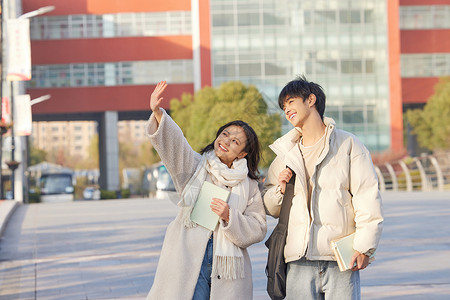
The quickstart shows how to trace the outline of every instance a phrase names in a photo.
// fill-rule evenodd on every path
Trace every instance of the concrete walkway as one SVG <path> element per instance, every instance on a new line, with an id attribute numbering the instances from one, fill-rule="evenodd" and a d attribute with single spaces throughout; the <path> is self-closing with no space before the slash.
<path id="1" fill-rule="evenodd" d="M 130 199 L 105 201 L 79 201 L 63 204 L 41 204 L 19 205 L 10 218 L 0 242 L 0 299 L 144 299 L 151 285 L 155 271 L 166 227 L 178 210 L 169 200 L 145 199 Z M 363 299 L 450 299 L 450 193 L 389 193 L 383 194 L 386 221 L 384 231 L 375 262 L 361 274 Z M 266 294 L 264 269 L 267 252 L 263 242 L 248 248 L 253 262 L 254 299 L 269 299 Z M 0 202 L 0 219 L 8 207 Z M 276 221 L 270 218 L 267 222 L 271 231 Z M 0 226 L 5 223 L 4 217 L 0 222 Z"/>

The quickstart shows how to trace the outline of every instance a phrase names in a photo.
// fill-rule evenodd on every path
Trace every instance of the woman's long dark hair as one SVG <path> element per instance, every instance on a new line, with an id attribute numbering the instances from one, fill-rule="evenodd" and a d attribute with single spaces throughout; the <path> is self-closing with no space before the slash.
<path id="1" fill-rule="evenodd" d="M 243 151 L 247 153 L 246 157 L 248 170 L 248 176 L 252 179 L 258 180 L 259 176 L 258 165 L 261 157 L 260 148 L 260 144 L 257 136 L 255 132 L 252 127 L 245 122 L 240 120 L 236 120 L 228 123 L 218 129 L 215 140 L 221 133 L 224 129 L 228 127 L 233 125 L 241 127 L 244 131 L 246 135 L 247 139 L 245 147 Z M 201 154 L 214 150 L 214 141 L 208 145 L 200 151 Z"/>

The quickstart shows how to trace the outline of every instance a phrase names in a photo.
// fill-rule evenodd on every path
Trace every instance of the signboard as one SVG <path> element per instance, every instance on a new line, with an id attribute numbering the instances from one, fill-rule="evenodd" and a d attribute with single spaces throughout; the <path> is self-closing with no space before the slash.
<path id="1" fill-rule="evenodd" d="M 14 131 L 15 135 L 22 136 L 27 136 L 31 135 L 32 129 L 32 115 L 31 106 L 30 95 L 19 95 L 14 98 Z"/>
<path id="2" fill-rule="evenodd" d="M 30 36 L 30 28 L 29 19 L 8 19 L 7 24 L 7 81 L 14 81 L 31 80 L 31 59 Z"/>
<path id="3" fill-rule="evenodd" d="M 2 97 L 2 117 L 1 121 L 4 123 L 8 124 L 11 123 L 11 117 L 10 102 L 8 97 Z"/>

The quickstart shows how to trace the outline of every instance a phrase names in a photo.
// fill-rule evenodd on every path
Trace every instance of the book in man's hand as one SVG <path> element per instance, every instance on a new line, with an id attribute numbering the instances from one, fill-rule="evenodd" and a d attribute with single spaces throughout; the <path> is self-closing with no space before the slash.
<path id="1" fill-rule="evenodd" d="M 217 198 L 227 202 L 230 194 L 229 190 L 222 188 L 209 182 L 205 181 L 202 186 L 197 199 L 194 207 L 191 213 L 190 220 L 214 232 L 219 220 L 219 216 L 213 212 L 210 206 L 211 204 L 212 198 Z"/>
<path id="2" fill-rule="evenodd" d="M 340 270 L 342 272 L 350 269 L 350 265 L 353 254 L 356 252 L 353 248 L 353 244 L 355 233 L 349 235 L 331 242 L 331 246 L 333 251 Z M 369 257 L 369 262 L 375 261 L 375 253 Z"/>

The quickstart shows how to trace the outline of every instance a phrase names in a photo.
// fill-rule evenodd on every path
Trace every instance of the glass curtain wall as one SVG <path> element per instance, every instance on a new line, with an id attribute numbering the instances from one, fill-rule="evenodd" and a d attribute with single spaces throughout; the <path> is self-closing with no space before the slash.
<path id="1" fill-rule="evenodd" d="M 309 80 L 319 83 L 325 90 L 327 97 L 327 107 L 324 115 L 334 118 L 338 127 L 356 134 L 372 151 L 381 151 L 390 147 L 390 138 L 387 23 L 386 1 L 368 0 L 301 0 L 292 1 L 282 0 L 211 0 L 213 86 L 226 81 L 236 80 L 255 85 L 264 95 L 272 111 L 281 112 L 277 103 L 277 97 L 282 87 L 297 75 L 304 74 Z M 283 132 L 288 131 L 292 126 L 285 121 L 283 127 Z"/>

